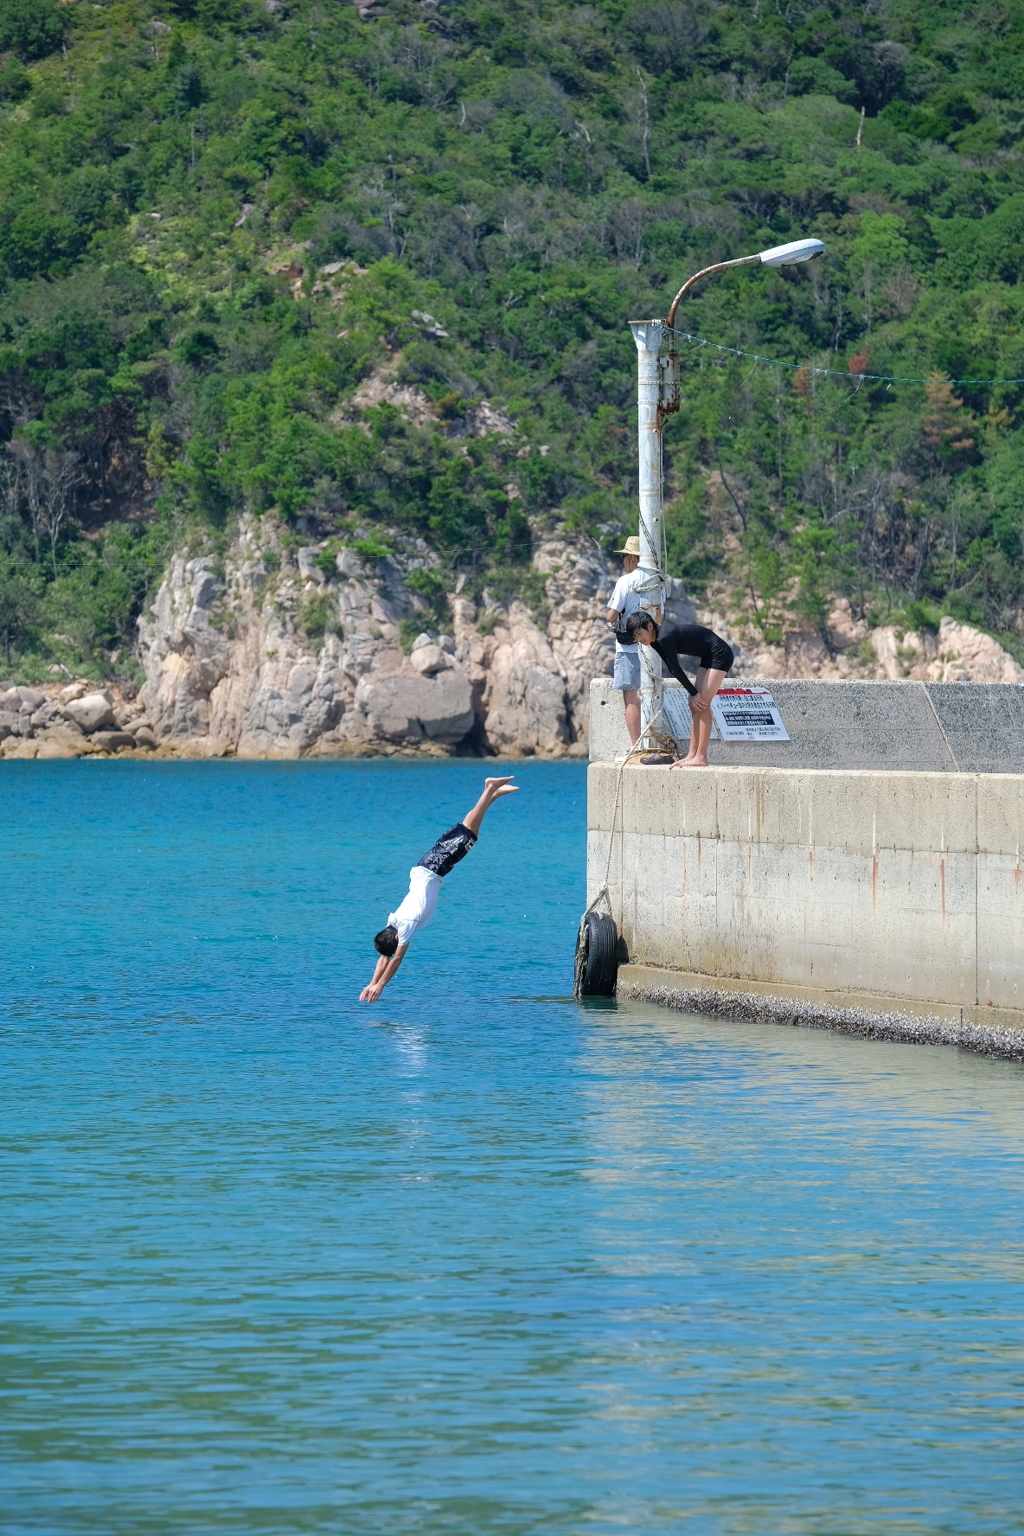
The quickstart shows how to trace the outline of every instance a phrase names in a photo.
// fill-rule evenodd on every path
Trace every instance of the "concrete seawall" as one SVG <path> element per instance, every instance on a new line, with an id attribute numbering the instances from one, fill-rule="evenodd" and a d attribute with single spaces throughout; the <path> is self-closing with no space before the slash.
<path id="1" fill-rule="evenodd" d="M 597 762 L 589 769 L 588 900 L 606 883 L 623 950 L 618 992 L 689 1009 L 820 1025 L 893 1038 L 940 1041 L 1024 1059 L 1024 775 L 725 767 L 683 772 Z"/>

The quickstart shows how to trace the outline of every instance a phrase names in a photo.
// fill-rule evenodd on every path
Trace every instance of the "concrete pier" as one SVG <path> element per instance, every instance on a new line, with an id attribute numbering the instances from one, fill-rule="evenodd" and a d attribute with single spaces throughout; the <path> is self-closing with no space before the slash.
<path id="1" fill-rule="evenodd" d="M 899 1039 L 939 1041 L 1024 1059 L 1024 774 L 721 766 L 682 772 L 607 762 L 592 762 L 589 772 L 588 900 L 605 885 L 620 937 L 619 993 L 687 1009 L 810 1024 Z"/>
<path id="2" fill-rule="evenodd" d="M 813 680 L 766 680 L 791 738 L 788 742 L 711 743 L 710 759 L 722 765 L 901 770 L 915 772 L 1017 773 L 1024 771 L 1024 687 L 1016 684 L 924 683 L 909 681 L 822 682 Z M 611 679 L 601 678 L 591 683 L 591 761 L 613 760 L 630 750 L 621 697 L 613 690 Z M 680 685 L 669 680 L 667 690 Z"/>

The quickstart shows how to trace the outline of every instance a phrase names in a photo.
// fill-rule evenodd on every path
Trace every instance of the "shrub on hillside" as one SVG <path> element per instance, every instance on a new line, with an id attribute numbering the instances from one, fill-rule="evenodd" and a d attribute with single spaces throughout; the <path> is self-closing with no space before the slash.
<path id="1" fill-rule="evenodd" d="M 63 39 L 64 23 L 57 0 L 0 0 L 0 50 L 11 51 L 24 63 L 44 58 L 58 49 Z"/>

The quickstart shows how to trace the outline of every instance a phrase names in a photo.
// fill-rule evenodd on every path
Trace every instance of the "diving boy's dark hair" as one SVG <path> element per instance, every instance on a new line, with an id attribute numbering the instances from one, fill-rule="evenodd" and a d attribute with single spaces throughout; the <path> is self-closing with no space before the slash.
<path id="1" fill-rule="evenodd" d="M 642 628 L 652 627 L 657 637 L 658 626 L 653 616 L 647 611 L 641 609 L 628 617 L 625 622 L 625 629 L 631 641 L 635 639 L 635 633 L 637 629 Z"/>
<path id="2" fill-rule="evenodd" d="M 373 943 L 378 953 L 389 958 L 396 953 L 398 946 L 398 936 L 396 928 L 390 924 L 376 934 Z"/>

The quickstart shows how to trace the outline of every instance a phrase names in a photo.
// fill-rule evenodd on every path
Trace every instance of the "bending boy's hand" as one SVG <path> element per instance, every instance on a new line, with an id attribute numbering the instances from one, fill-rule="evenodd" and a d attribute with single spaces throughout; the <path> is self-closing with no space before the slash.
<path id="1" fill-rule="evenodd" d="M 707 712 L 709 708 L 709 702 L 699 695 L 690 696 L 689 703 L 690 710 L 695 714 L 701 714 Z"/>

